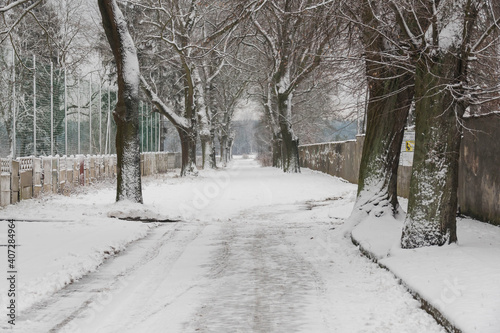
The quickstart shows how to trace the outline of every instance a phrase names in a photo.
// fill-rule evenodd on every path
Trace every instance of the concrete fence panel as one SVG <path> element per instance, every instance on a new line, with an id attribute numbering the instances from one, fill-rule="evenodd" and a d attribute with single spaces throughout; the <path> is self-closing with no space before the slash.
<path id="1" fill-rule="evenodd" d="M 90 159 L 86 158 L 85 157 L 83 161 L 84 169 L 84 186 L 89 186 L 91 183 L 91 174 Z"/>
<path id="2" fill-rule="evenodd" d="M 20 182 L 19 186 L 20 192 L 19 199 L 22 200 L 31 199 L 33 196 L 33 157 L 27 157 L 19 159 L 19 166 L 20 168 L 19 172 Z"/>
<path id="3" fill-rule="evenodd" d="M 90 156 L 89 159 L 89 168 L 90 180 L 89 178 L 90 183 L 95 183 L 97 179 L 96 174 L 96 159 L 94 156 Z"/>
<path id="4" fill-rule="evenodd" d="M 2 207 L 11 204 L 11 159 L 0 159 L 0 204 Z"/>
<path id="5" fill-rule="evenodd" d="M 67 182 L 67 157 L 64 156 L 59 158 L 58 179 L 58 193 L 65 194 L 65 190 Z"/>
<path id="6" fill-rule="evenodd" d="M 166 159 L 167 157 L 167 169 L 172 169 L 176 168 L 176 154 L 174 153 L 168 153 Z"/>
<path id="7" fill-rule="evenodd" d="M 411 166 L 407 166 L 399 165 L 398 170 L 397 189 L 398 195 L 402 197 L 407 198 L 409 197 L 410 185 L 411 174 L 412 168 Z"/>
<path id="8" fill-rule="evenodd" d="M 48 157 L 35 158 L 31 157 L 15 159 L 0 159 L 1 172 L 0 177 L 0 205 L 4 206 L 16 203 L 20 200 L 24 200 L 38 196 L 42 193 L 51 194 L 60 193 L 68 196 L 76 186 L 87 186 L 100 180 L 116 178 L 116 155 L 92 156 L 76 155 L 78 156 Z M 181 153 L 142 153 L 141 158 L 141 175 L 145 176 L 163 173 L 181 166 Z"/>
<path id="9" fill-rule="evenodd" d="M 3 171 L 0 175 L 0 206 L 4 207 L 5 206 L 9 205 L 11 202 L 11 192 L 10 183 L 11 185 L 10 173 L 3 173 Z"/>
<path id="10" fill-rule="evenodd" d="M 181 168 L 182 166 L 182 155 L 180 153 L 176 153 L 175 163 L 175 167 L 173 168 Z"/>
<path id="11" fill-rule="evenodd" d="M 16 204 L 19 200 L 19 187 L 20 189 L 19 182 L 19 170 L 20 162 L 18 161 L 13 160 L 11 163 L 11 204 Z"/>
<path id="12" fill-rule="evenodd" d="M 52 170 L 51 168 L 52 177 L 52 181 L 51 185 L 53 193 L 58 193 L 59 191 L 59 157 L 57 156 L 52 158 L 52 164 L 51 162 Z"/>
<path id="13" fill-rule="evenodd" d="M 33 197 L 37 197 L 42 193 L 43 179 L 43 172 L 42 159 L 40 158 L 33 158 Z"/>
<path id="14" fill-rule="evenodd" d="M 62 193 L 65 195 L 69 195 L 74 185 L 74 170 L 73 172 L 74 166 L 74 158 L 72 157 L 67 157 L 66 160 L 66 180 L 64 185 L 64 189 Z"/>
<path id="15" fill-rule="evenodd" d="M 42 159 L 43 171 L 43 192 L 48 194 L 53 193 L 52 179 L 53 175 L 52 170 L 52 158 L 50 157 L 43 157 Z"/>

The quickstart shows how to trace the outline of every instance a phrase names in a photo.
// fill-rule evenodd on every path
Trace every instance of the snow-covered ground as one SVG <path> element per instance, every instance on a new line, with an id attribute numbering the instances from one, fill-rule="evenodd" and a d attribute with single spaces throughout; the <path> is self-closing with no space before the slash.
<path id="1" fill-rule="evenodd" d="M 199 177 L 179 178 L 172 174 L 146 179 L 144 183 L 144 205 L 114 203 L 114 187 L 108 184 L 90 188 L 73 197 L 53 196 L 28 201 L 0 210 L 0 218 L 24 219 L 37 222 L 17 222 L 17 228 L 18 310 L 15 332 L 437 332 L 445 332 L 420 306 L 392 274 L 363 256 L 342 231 L 343 220 L 349 216 L 354 202 L 356 186 L 327 175 L 307 170 L 300 174 L 285 174 L 273 168 L 262 168 L 253 160 L 236 159 L 228 170 L 202 171 Z M 394 237 L 377 245 L 370 238 L 378 229 L 363 224 L 356 229 L 366 247 L 373 243 L 384 258 L 390 248 L 395 255 L 381 260 L 423 294 L 432 288 L 443 288 L 443 279 L 460 284 L 462 295 L 493 294 L 499 290 L 499 279 L 487 265 L 481 265 L 484 252 L 491 259 L 498 258 L 498 252 L 487 252 L 499 244 L 499 229 L 471 221 L 467 228 L 473 233 L 479 229 L 488 242 L 477 244 L 463 236 L 461 244 L 448 247 L 405 252 L 394 247 Z M 483 317 L 500 309 L 499 304 L 484 303 L 489 309 L 480 309 L 481 299 L 467 296 L 469 311 L 466 321 L 473 325 L 487 320 Z M 448 273 L 448 267 L 460 267 L 460 263 L 473 264 L 473 258 L 477 259 L 474 268 L 490 279 L 487 285 L 469 285 L 458 270 Z M 144 223 L 119 220 L 110 216 L 135 216 L 179 220 L 167 223 Z M 444 267 L 421 266 L 423 255 L 431 264 L 443 249 L 452 263 Z M 7 280 L 1 279 L 0 309 L 6 309 Z M 1 222 L 0 244 L 5 244 L 7 225 Z M 6 273 L 7 254 L 2 250 L 0 269 Z M 4 313 L 0 325 L 0 330 L 10 331 Z M 387 226 L 388 235 L 396 235 L 395 226 Z M 498 318 L 487 321 L 498 329 Z"/>
<path id="2" fill-rule="evenodd" d="M 414 291 L 440 312 L 453 326 L 464 332 L 496 333 L 500 331 L 500 228 L 468 218 L 458 218 L 457 225 L 458 243 L 439 247 L 428 247 L 410 250 L 402 250 L 399 245 L 402 222 L 389 217 L 376 219 L 370 217 L 355 228 L 352 235 L 356 242 L 398 277 L 410 290 Z"/>

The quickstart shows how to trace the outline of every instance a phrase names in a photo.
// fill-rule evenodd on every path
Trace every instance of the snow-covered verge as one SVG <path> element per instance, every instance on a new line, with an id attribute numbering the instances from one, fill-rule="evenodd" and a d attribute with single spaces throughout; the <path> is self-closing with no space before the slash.
<path id="1" fill-rule="evenodd" d="M 439 247 L 429 247 L 407 250 L 399 247 L 402 227 L 402 220 L 385 216 L 381 218 L 368 217 L 352 231 L 353 242 L 358 243 L 362 251 L 394 274 L 407 288 L 412 293 L 423 302 L 425 307 L 435 315 L 445 326 L 450 325 L 449 329 L 464 332 L 494 333 L 500 331 L 500 266 L 500 228 L 468 218 L 459 218 L 457 222 L 458 244 L 446 245 Z"/>
<path id="2" fill-rule="evenodd" d="M 8 227 L 5 220 L 14 219 L 20 221 L 15 223 L 17 249 L 16 247 L 17 295 L 17 310 L 21 312 L 34 304 L 98 268 L 107 258 L 125 249 L 128 244 L 145 236 L 154 225 L 120 220 L 108 217 L 109 212 L 125 212 L 137 209 L 134 205 L 114 204 L 114 189 L 108 186 L 107 188 L 90 188 L 88 192 L 69 197 L 58 195 L 47 196 L 37 199 L 25 200 L 15 205 L 8 206 L 0 211 L 0 244 L 6 244 Z M 0 308 L 4 309 L 7 301 L 6 282 L 3 278 L 0 287 Z M 2 251 L 2 260 L 0 260 L 0 268 L 4 274 L 7 270 L 7 258 L 6 251 Z"/>

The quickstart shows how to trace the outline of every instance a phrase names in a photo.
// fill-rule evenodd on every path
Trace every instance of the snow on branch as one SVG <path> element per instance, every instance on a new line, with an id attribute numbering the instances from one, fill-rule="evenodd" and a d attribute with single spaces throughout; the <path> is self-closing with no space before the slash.
<path id="1" fill-rule="evenodd" d="M 170 107 L 160 99 L 158 95 L 154 92 L 152 88 L 147 82 L 141 74 L 140 80 L 142 89 L 151 100 L 152 103 L 157 107 L 158 111 L 170 120 L 174 126 L 186 129 L 190 127 L 190 124 L 188 120 L 176 114 L 171 107 Z"/>
<path id="2" fill-rule="evenodd" d="M 27 2 L 31 0 L 19 0 L 7 5 L 0 7 L 0 13 L 3 13 L 10 10 L 11 9 L 15 8 L 17 6 Z M 41 0 L 36 2 L 38 3 L 37 4 L 41 2 Z"/>
<path id="3" fill-rule="evenodd" d="M 24 10 L 22 14 L 16 19 L 14 23 L 12 23 L 10 27 L 9 27 L 5 30 L 0 32 L 0 34 L 5 35 L 0 41 L 1 44 L 10 34 L 14 27 L 16 27 L 25 16 L 29 13 L 42 2 L 42 0 L 38 0 L 30 6 Z M 16 2 L 6 6 L 0 8 L 0 13 L 4 13 L 13 8 L 28 1 L 29 0 L 20 0 Z"/>

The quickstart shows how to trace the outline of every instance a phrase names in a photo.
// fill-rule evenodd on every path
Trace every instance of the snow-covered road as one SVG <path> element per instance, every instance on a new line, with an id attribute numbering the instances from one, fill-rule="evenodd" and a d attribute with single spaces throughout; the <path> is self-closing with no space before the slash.
<path id="1" fill-rule="evenodd" d="M 165 223 L 149 229 L 146 237 L 134 242 L 116 256 L 107 260 L 96 270 L 23 311 L 18 319 L 15 332 L 322 332 L 444 332 L 405 290 L 391 274 L 362 256 L 350 240 L 343 237 L 339 229 L 352 208 L 355 192 L 355 186 L 329 176 L 305 170 L 301 175 L 292 175 L 270 168 L 260 168 L 254 160 L 235 160 L 232 168 L 227 171 L 208 172 L 194 179 L 163 178 L 147 183 L 144 192 L 146 207 L 160 215 L 181 216 L 183 222 Z M 103 203 L 107 208 L 97 206 L 94 213 L 113 210 L 127 210 L 122 206 Z M 92 201 L 83 196 L 81 202 Z"/>

